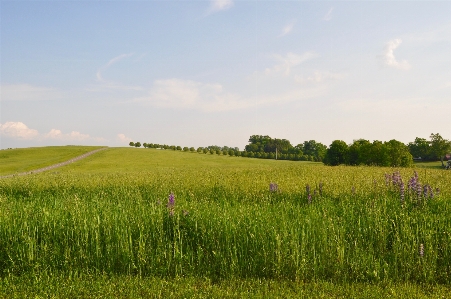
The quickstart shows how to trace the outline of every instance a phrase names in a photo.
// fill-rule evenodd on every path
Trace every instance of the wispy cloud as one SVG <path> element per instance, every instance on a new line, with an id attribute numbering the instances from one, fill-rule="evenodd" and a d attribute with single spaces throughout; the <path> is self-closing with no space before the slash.
<path id="1" fill-rule="evenodd" d="M 238 109 L 247 107 L 248 103 L 239 96 L 230 93 L 224 92 L 222 85 L 218 84 L 212 84 L 173 78 L 174 79 L 156 80 L 150 90 L 148 95 L 143 97 L 135 98 L 134 102 L 149 104 L 159 107 L 185 109 L 195 109 L 205 111 L 224 111 Z"/>
<path id="2" fill-rule="evenodd" d="M 287 35 L 292 32 L 293 29 L 296 22 L 294 21 L 292 21 L 286 25 L 282 30 L 281 35 L 280 33 L 280 37 Z"/>
<path id="3" fill-rule="evenodd" d="M 401 39 L 393 39 L 387 43 L 382 56 L 383 63 L 385 66 L 394 68 L 402 70 L 407 70 L 411 68 L 410 64 L 405 60 L 399 61 L 397 61 L 394 54 L 394 50 L 398 48 L 402 41 Z"/>
<path id="4" fill-rule="evenodd" d="M 332 18 L 332 13 L 334 9 L 332 6 L 328 11 L 323 17 L 322 19 L 325 21 L 330 21 Z"/>
<path id="5" fill-rule="evenodd" d="M 56 89 L 45 87 L 35 86 L 28 84 L 5 84 L 0 87 L 0 101 L 30 101 L 51 100 L 55 100 L 61 98 L 62 96 L 61 92 L 57 91 Z"/>
<path id="6" fill-rule="evenodd" d="M 306 52 L 300 55 L 290 52 L 285 55 L 281 55 L 277 54 L 273 55 L 273 57 L 278 63 L 271 68 L 266 68 L 264 74 L 269 75 L 277 73 L 281 73 L 285 75 L 289 75 L 292 68 L 306 61 L 314 58 L 318 56 L 318 55 L 312 52 Z"/>
<path id="7" fill-rule="evenodd" d="M 108 63 L 97 70 L 96 76 L 98 81 L 105 82 L 105 80 L 102 75 L 102 71 L 103 72 L 112 65 L 125 58 L 129 57 L 133 55 L 133 53 L 129 53 L 131 54 L 122 54 L 116 57 L 115 57 L 109 61 L 108 62 Z"/>
<path id="8" fill-rule="evenodd" d="M 233 0 L 214 0 L 210 1 L 210 6 L 208 10 L 207 11 L 207 15 L 221 11 L 230 9 L 234 4 Z"/>
<path id="9" fill-rule="evenodd" d="M 116 90 L 133 90 L 140 91 L 144 89 L 139 86 L 134 86 L 121 84 L 110 80 L 106 80 L 103 76 L 103 73 L 110 67 L 118 62 L 134 55 L 134 53 L 130 53 L 128 54 L 123 54 L 119 55 L 108 61 L 108 63 L 98 69 L 96 75 L 97 81 L 102 85 L 98 86 L 92 87 L 87 90 L 92 91 L 104 91 L 105 89 Z M 141 59 L 142 55 L 136 59 Z"/>
<path id="10" fill-rule="evenodd" d="M 44 134 L 39 133 L 37 130 L 30 128 L 22 122 L 7 122 L 0 125 L 0 136 L 8 137 L 13 139 L 26 140 L 49 140 L 72 141 L 92 141 L 103 142 L 107 141 L 103 138 L 96 137 L 92 137 L 88 134 L 83 134 L 77 131 L 73 131 L 70 133 L 64 133 L 60 130 L 56 129 L 51 129 L 48 133 Z"/>
<path id="11" fill-rule="evenodd" d="M 118 142 L 122 143 L 123 144 L 128 144 L 132 141 L 133 141 L 132 139 L 128 137 L 124 134 L 123 133 L 119 133 L 116 138 Z"/>

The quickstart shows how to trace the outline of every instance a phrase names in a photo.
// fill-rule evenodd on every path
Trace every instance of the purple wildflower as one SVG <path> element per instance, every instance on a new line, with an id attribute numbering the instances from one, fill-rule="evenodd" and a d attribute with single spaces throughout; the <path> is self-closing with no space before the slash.
<path id="1" fill-rule="evenodd" d="M 405 183 L 401 182 L 400 189 L 400 200 L 402 204 L 404 202 L 405 190 L 404 184 Z"/>
<path id="2" fill-rule="evenodd" d="M 308 194 L 308 203 L 311 204 L 312 202 L 312 198 L 311 194 Z"/>
<path id="3" fill-rule="evenodd" d="M 307 183 L 306 187 L 306 191 L 307 195 L 310 195 L 310 187 Z"/>
<path id="4" fill-rule="evenodd" d="M 278 185 L 274 183 L 270 183 L 270 192 L 277 192 L 278 190 Z"/>
<path id="5" fill-rule="evenodd" d="M 172 192 L 169 196 L 168 200 L 167 207 L 169 211 L 169 215 L 172 216 L 174 215 L 175 202 L 175 198 L 173 193 Z"/>

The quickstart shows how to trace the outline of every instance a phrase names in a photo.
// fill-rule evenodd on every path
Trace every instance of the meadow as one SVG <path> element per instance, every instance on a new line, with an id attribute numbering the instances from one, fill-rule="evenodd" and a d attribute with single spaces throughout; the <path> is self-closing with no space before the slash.
<path id="1" fill-rule="evenodd" d="M 0 180 L 0 297 L 74 297 L 169 298 L 187 297 L 208 298 L 273 297 L 374 298 L 390 296 L 394 298 L 445 298 L 450 293 L 451 257 L 451 203 L 450 172 L 431 168 L 326 167 L 319 163 L 266 160 L 154 149 L 110 148 L 75 163 L 44 173 Z"/>

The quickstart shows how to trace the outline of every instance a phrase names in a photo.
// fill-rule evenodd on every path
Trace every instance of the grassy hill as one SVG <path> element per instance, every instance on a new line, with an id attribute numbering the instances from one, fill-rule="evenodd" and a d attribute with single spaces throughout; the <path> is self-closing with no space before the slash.
<path id="1" fill-rule="evenodd" d="M 41 168 L 69 160 L 75 157 L 96 149 L 101 147 L 89 146 L 50 146 L 48 147 L 24 148 L 0 150 L 0 175 L 5 175 L 25 172 Z"/>

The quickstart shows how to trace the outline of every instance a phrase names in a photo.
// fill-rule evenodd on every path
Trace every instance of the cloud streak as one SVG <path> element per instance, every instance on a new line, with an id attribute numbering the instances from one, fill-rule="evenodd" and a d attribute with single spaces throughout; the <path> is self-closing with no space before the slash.
<path id="1" fill-rule="evenodd" d="M 332 6 L 327 13 L 326 13 L 322 19 L 322 20 L 326 21 L 330 21 L 332 18 L 332 13 L 334 8 Z"/>
<path id="2" fill-rule="evenodd" d="M 399 61 L 395 58 L 394 51 L 394 50 L 398 48 L 402 41 L 401 39 L 393 39 L 387 43 L 382 56 L 383 62 L 385 66 L 402 70 L 409 70 L 411 67 L 409 63 L 405 60 Z"/>
<path id="3" fill-rule="evenodd" d="M 210 2 L 210 6 L 207 12 L 207 15 L 215 13 L 221 11 L 227 10 L 234 6 L 234 2 L 231 0 L 213 0 L 211 1 Z"/>
<path id="4" fill-rule="evenodd" d="M 293 21 L 288 24 L 282 29 L 282 34 L 281 32 L 280 37 L 285 36 L 292 32 L 293 29 L 296 22 L 294 21 Z"/>
<path id="5" fill-rule="evenodd" d="M 314 58 L 318 56 L 318 55 L 312 52 L 307 52 L 300 55 L 290 52 L 285 55 L 281 55 L 277 54 L 273 55 L 273 57 L 278 63 L 271 68 L 266 68 L 264 74 L 269 75 L 281 73 L 285 75 L 289 75 L 292 69 L 293 68 L 306 61 Z"/>

